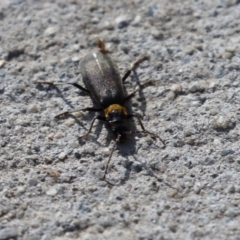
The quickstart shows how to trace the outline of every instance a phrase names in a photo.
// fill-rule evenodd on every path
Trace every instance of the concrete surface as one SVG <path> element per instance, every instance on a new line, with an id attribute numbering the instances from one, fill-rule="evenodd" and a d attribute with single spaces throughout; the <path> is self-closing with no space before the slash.
<path id="1" fill-rule="evenodd" d="M 41 1 L 31 0 L 1 0 L 0 5 L 0 196 L 0 239 L 48 240 L 55 239 L 137 239 L 141 240 L 170 239 L 240 239 L 240 211 L 239 207 L 240 191 L 239 121 L 240 79 L 239 75 L 240 65 L 240 5 L 238 0 L 147 0 L 98 1 L 62 0 Z M 151 61 L 142 63 L 125 84 L 130 93 L 138 84 L 151 79 L 155 79 L 155 86 L 150 86 L 139 92 L 131 102 L 132 111 L 142 115 L 142 121 L 147 129 L 159 135 L 166 143 L 166 148 L 149 136 L 138 134 L 132 137 L 124 144 L 120 144 L 114 152 L 107 178 L 116 185 L 112 186 L 101 180 L 105 165 L 114 142 L 114 137 L 109 128 L 97 122 L 90 137 L 80 142 L 76 139 L 87 131 L 95 113 L 79 112 L 74 116 L 55 120 L 54 116 L 69 109 L 92 106 L 91 99 L 70 85 L 55 86 L 36 86 L 36 81 L 82 82 L 78 66 L 85 54 L 96 49 L 96 38 L 100 38 L 106 43 L 118 65 L 122 76 L 134 60 L 146 53 L 151 56 Z M 139 129 L 137 122 L 128 121 L 130 129 Z"/>

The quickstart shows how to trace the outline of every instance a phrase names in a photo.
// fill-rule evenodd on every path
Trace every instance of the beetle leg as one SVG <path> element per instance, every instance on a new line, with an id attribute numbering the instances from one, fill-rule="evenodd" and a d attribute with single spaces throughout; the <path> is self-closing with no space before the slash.
<path id="1" fill-rule="evenodd" d="M 103 116 L 96 116 L 92 121 L 89 129 L 87 133 L 79 137 L 78 136 L 78 140 L 80 140 L 88 136 L 91 132 L 94 122 L 98 119 L 99 120 L 106 121 L 106 118 Z"/>
<path id="2" fill-rule="evenodd" d="M 106 165 L 103 178 L 105 179 L 105 177 L 108 172 L 109 164 L 112 157 L 113 152 L 116 146 L 120 139 L 121 135 L 119 133 L 118 135 L 115 142 L 113 147 L 112 148 L 111 152 L 108 159 L 107 165 Z"/>
<path id="3" fill-rule="evenodd" d="M 149 55 L 145 55 L 143 56 L 134 62 L 132 63 L 130 68 L 124 75 L 122 79 L 122 83 L 123 82 L 128 78 L 132 71 L 136 69 L 142 62 L 150 59 Z"/>
<path id="4" fill-rule="evenodd" d="M 103 53 L 109 53 L 109 52 L 106 48 L 104 42 L 102 40 L 98 39 L 97 43 L 99 50 Z"/>
<path id="5" fill-rule="evenodd" d="M 46 84 L 51 86 L 62 85 L 67 85 L 65 84 L 71 85 L 89 94 L 90 94 L 90 91 L 80 85 L 81 84 L 75 83 L 71 83 L 55 82 L 43 82 L 39 81 L 35 83 L 38 84 Z"/>
<path id="6" fill-rule="evenodd" d="M 140 90 L 145 88 L 146 87 L 151 86 L 149 85 L 154 85 L 152 80 L 150 80 L 146 82 L 142 84 L 141 84 L 137 87 L 135 91 L 128 95 L 125 99 L 126 101 L 132 98 L 136 93 L 137 92 Z"/>
<path id="7" fill-rule="evenodd" d="M 88 107 L 90 108 L 76 109 L 67 111 L 59 114 L 54 117 L 54 118 L 58 119 L 56 118 L 64 117 L 68 115 L 76 112 L 85 111 L 90 111 L 97 112 L 102 111 L 102 108 L 92 108 Z"/>
<path id="8" fill-rule="evenodd" d="M 79 89 L 89 94 L 90 94 L 90 91 L 87 89 L 83 87 L 77 83 L 70 83 L 70 84 Z"/>
<path id="9" fill-rule="evenodd" d="M 83 108 L 85 109 L 81 109 L 81 111 L 89 111 L 98 112 L 104 110 L 101 108 Z"/>
<path id="10" fill-rule="evenodd" d="M 137 133 L 145 133 L 149 134 L 152 138 L 156 139 L 157 138 L 163 143 L 164 147 L 166 146 L 164 141 L 157 135 L 156 134 L 149 131 L 145 129 L 145 128 L 142 122 L 139 117 L 140 116 L 138 116 L 134 114 L 130 114 L 126 117 L 129 119 L 129 118 L 133 118 L 133 117 L 137 118 L 138 121 L 140 126 L 141 126 L 142 130 L 143 131 L 132 131 L 126 132 L 130 134 Z"/>

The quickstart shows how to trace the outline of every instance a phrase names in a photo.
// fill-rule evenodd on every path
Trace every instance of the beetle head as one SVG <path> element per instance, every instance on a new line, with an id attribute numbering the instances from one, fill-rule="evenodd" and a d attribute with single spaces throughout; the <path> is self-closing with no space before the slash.
<path id="1" fill-rule="evenodd" d="M 126 127 L 123 122 L 125 115 L 122 110 L 118 109 L 115 109 L 108 113 L 108 116 L 107 114 L 106 119 L 110 124 L 114 134 L 115 134 L 116 138 L 119 134 L 121 136 L 120 139 L 120 141 L 123 141 L 126 137 L 127 128 Z"/>
<path id="2" fill-rule="evenodd" d="M 126 127 L 121 121 L 120 123 L 116 123 L 112 124 L 112 129 L 116 137 L 119 135 L 120 135 L 120 142 L 123 142 L 126 138 L 126 132 L 128 132 Z"/>
<path id="3" fill-rule="evenodd" d="M 122 122 L 125 117 L 125 116 L 122 110 L 120 109 L 113 109 L 115 110 L 111 110 L 106 117 L 106 120 L 111 124 L 117 123 L 118 122 Z"/>

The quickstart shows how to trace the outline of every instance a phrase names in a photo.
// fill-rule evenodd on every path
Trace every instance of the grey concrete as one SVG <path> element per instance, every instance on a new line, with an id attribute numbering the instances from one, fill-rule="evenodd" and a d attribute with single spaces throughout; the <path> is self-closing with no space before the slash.
<path id="1" fill-rule="evenodd" d="M 154 239 L 240 239 L 240 211 L 239 206 L 240 192 L 239 121 L 240 79 L 239 75 L 240 63 L 240 5 L 238 0 L 164 0 L 104 1 L 58 0 L 54 1 L 14 0 L 1 0 L 0 5 L 0 213 L 0 239 L 48 240 L 53 239 L 136 239 L 147 240 Z M 149 136 L 139 135 L 133 136 L 124 144 L 120 144 L 114 152 L 107 178 L 116 185 L 112 186 L 101 180 L 105 165 L 114 142 L 114 137 L 109 128 L 100 123 L 95 124 L 92 135 L 78 143 L 77 138 L 87 131 L 95 113 L 79 112 L 74 116 L 55 120 L 54 116 L 69 109 L 91 106 L 93 101 L 71 85 L 62 85 L 57 88 L 48 86 L 36 86 L 35 81 L 82 82 L 78 65 L 85 54 L 96 49 L 96 38 L 101 38 L 112 52 L 122 75 L 134 60 L 146 53 L 151 56 L 151 61 L 142 63 L 125 84 L 130 93 L 138 84 L 151 79 L 155 79 L 155 86 L 150 86 L 139 92 L 131 101 L 132 111 L 142 115 L 142 121 L 147 129 L 159 135 L 166 143 L 166 148 Z M 130 129 L 139 129 L 137 122 L 129 121 Z"/>

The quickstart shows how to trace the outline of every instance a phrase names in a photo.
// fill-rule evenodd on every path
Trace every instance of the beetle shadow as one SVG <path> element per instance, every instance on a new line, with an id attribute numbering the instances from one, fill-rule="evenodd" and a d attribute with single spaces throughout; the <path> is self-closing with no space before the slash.
<path id="1" fill-rule="evenodd" d="M 136 146 L 136 136 L 140 138 L 141 137 L 146 137 L 146 134 L 140 132 L 142 131 L 142 130 L 138 123 L 137 119 L 132 118 L 130 119 L 126 119 L 124 123 L 127 127 L 129 131 L 136 132 L 128 135 L 124 142 L 121 142 L 117 143 L 116 148 L 114 150 L 112 158 L 116 159 L 118 154 L 126 159 L 123 164 L 125 168 L 125 171 L 124 178 L 119 185 L 123 185 L 130 177 L 132 170 L 133 161 L 129 158 L 132 156 L 137 153 Z M 106 144 L 107 146 L 111 146 L 111 142 L 115 137 L 113 133 L 110 128 L 109 124 L 105 122 L 105 126 L 108 131 L 107 132 Z M 127 101 L 125 105 L 127 109 L 129 114 L 133 113 L 131 101 Z M 111 173 L 111 169 L 113 171 L 114 166 L 111 162 L 114 160 L 112 159 L 109 165 L 108 173 L 112 174 Z M 109 182 L 112 186 L 117 184 L 113 184 Z"/>
<path id="2" fill-rule="evenodd" d="M 135 94 L 131 100 L 130 98 L 131 105 L 135 105 L 137 106 L 135 107 L 140 109 L 142 114 L 140 115 L 145 115 L 146 111 L 147 101 L 146 97 L 145 97 L 143 89 L 147 87 L 149 86 L 147 86 L 143 88 L 139 86 L 149 81 L 142 82 L 139 77 L 136 71 L 137 70 L 133 70 L 131 75 L 130 77 L 131 79 L 126 82 L 127 84 L 128 82 L 132 89 L 136 87 L 136 84 L 139 88 L 139 89 Z M 132 93 L 129 91 L 128 89 L 128 93 Z M 133 101 L 134 97 L 136 99 Z M 149 83 L 148 85 L 150 85 Z M 154 85 L 153 83 L 152 85 Z"/>
<path id="3" fill-rule="evenodd" d="M 126 143 L 121 143 L 117 144 L 116 150 L 118 150 L 118 154 L 119 154 L 127 159 L 128 160 L 124 163 L 126 171 L 125 169 L 124 179 L 119 182 L 121 183 L 115 184 L 108 182 L 112 185 L 124 185 L 126 181 L 131 178 L 130 177 L 132 172 L 139 172 L 143 170 L 141 169 L 136 169 L 136 165 L 135 167 L 133 161 L 129 159 L 129 156 L 133 156 L 135 160 L 139 162 L 134 156 L 136 152 L 136 141 L 135 136 L 146 137 L 146 135 L 145 134 L 141 134 L 137 133 L 139 134 L 130 134 L 129 138 L 124 142 Z M 142 100 L 140 102 L 141 106 L 139 107 L 136 108 L 140 108 L 143 115 L 145 115 L 147 103 L 147 101 L 143 92 L 143 88 L 139 88 L 139 90 L 135 93 L 134 97 Z M 145 165 L 141 167 L 144 168 L 147 172 L 149 176 L 153 177 L 156 181 L 161 182 L 170 187 L 173 188 L 171 185 L 166 182 L 165 182 L 155 174 L 153 170 L 151 170 L 145 163 Z M 129 82 L 131 81 L 137 83 L 138 87 L 145 83 L 141 83 L 137 73 L 134 69 L 130 77 L 128 77 L 132 79 L 125 82 L 130 84 L 129 85 L 133 88 L 133 84 Z M 125 120 L 130 124 L 127 124 L 129 130 L 134 131 L 140 131 L 140 133 L 142 129 L 137 127 L 139 125 L 137 120 L 134 121 L 130 119 L 129 120 Z M 126 102 L 126 106 L 128 110 L 129 114 L 134 114 L 133 108 L 132 105 L 140 101 L 134 101 L 134 103 L 133 104 L 131 99 Z M 108 133 L 107 139 L 108 139 L 107 145 L 109 145 L 112 139 L 112 135 L 109 130 Z M 127 94 L 131 94 L 131 93 L 127 88 L 126 84 L 124 83 L 124 87 Z M 112 165 L 109 169 L 109 173 L 111 173 L 111 168 L 113 167 Z M 106 126 L 107 129 L 110 126 Z"/>
<path id="4" fill-rule="evenodd" d="M 133 172 L 136 173 L 138 173 L 144 170 L 145 170 L 147 175 L 155 179 L 156 182 L 162 183 L 168 187 L 177 191 L 178 192 L 180 191 L 175 187 L 171 185 L 171 184 L 167 182 L 162 178 L 157 175 L 151 167 L 147 165 L 148 164 L 144 162 L 140 162 L 137 158 L 133 156 L 134 160 L 134 161 L 129 161 L 128 163 L 128 167 L 126 167 L 126 170 L 124 174 L 124 179 L 120 180 L 120 182 L 116 183 L 114 183 L 110 180 L 105 181 L 110 184 L 112 186 L 123 186 L 130 178 Z M 136 162 L 141 163 L 138 165 L 134 165 L 134 162 Z"/>
<path id="5" fill-rule="evenodd" d="M 65 103 L 67 105 L 71 108 L 73 109 L 74 107 L 69 100 L 66 99 L 62 93 L 65 90 L 61 91 L 58 86 L 55 85 L 51 86 L 53 85 L 48 85 L 44 86 L 40 84 L 39 84 L 36 86 L 39 91 L 45 91 L 45 93 L 47 89 L 47 92 L 52 91 L 50 90 L 55 89 L 57 93 L 57 97 L 58 95 Z"/>
<path id="6" fill-rule="evenodd" d="M 55 89 L 57 93 L 57 96 L 60 97 L 69 108 L 69 110 L 74 110 L 79 108 L 80 107 L 73 106 L 71 102 L 67 99 L 65 97 L 62 92 L 65 90 L 61 91 L 57 85 L 50 85 L 44 86 L 40 84 L 36 86 L 39 91 L 46 91 L 47 89 L 47 92 L 53 90 L 51 89 Z M 82 122 L 82 120 L 86 121 L 91 122 L 93 118 L 96 113 L 90 112 L 88 112 L 87 116 L 81 117 L 81 120 L 72 113 L 70 113 L 66 116 L 62 116 L 58 118 L 55 119 L 56 121 L 64 119 L 73 118 L 75 121 L 80 127 L 85 129 L 85 131 L 88 131 L 88 127 L 85 126 Z M 96 105 L 92 99 L 91 96 L 86 93 L 85 93 L 82 91 L 77 91 L 77 95 L 80 97 L 90 97 L 90 98 L 92 101 L 94 107 L 96 107 Z M 97 136 L 97 138 L 100 134 L 102 130 L 102 124 L 96 124 L 96 129 L 94 129 L 94 132 Z M 74 86 L 68 86 L 70 85 L 63 87 L 66 89 L 70 88 L 68 87 L 73 87 L 74 89 Z M 94 141 L 99 145 L 101 144 L 97 141 Z"/>

